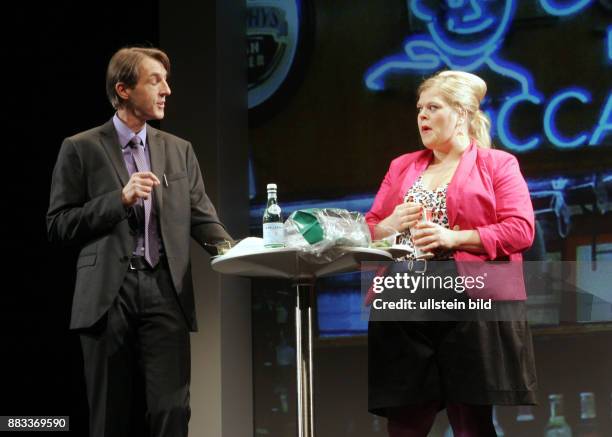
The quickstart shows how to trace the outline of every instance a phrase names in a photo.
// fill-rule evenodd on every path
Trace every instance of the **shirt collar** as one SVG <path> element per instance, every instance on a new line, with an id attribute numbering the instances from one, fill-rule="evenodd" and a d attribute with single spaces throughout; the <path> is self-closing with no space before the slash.
<path id="1" fill-rule="evenodd" d="M 142 141 L 142 145 L 146 145 L 146 134 L 147 124 L 145 123 L 144 127 L 139 132 L 135 133 L 118 117 L 117 113 L 115 113 L 112 120 L 118 135 L 120 145 L 123 148 L 127 147 L 128 143 L 135 135 L 139 136 Z"/>

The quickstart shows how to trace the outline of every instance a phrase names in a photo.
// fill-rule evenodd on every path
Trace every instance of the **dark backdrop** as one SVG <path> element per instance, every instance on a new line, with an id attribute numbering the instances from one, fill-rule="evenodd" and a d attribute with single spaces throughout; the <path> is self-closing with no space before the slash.
<path id="1" fill-rule="evenodd" d="M 78 337 L 68 331 L 74 276 L 74 250 L 52 246 L 47 242 L 45 216 L 48 205 L 51 173 L 63 138 L 103 123 L 112 116 L 113 110 L 106 99 L 104 79 L 106 65 L 113 52 L 123 46 L 133 44 L 158 45 L 158 2 L 141 0 L 126 2 L 113 0 L 102 2 L 53 2 L 16 5 L 5 11 L 5 25 L 12 24 L 10 32 L 5 30 L 3 69 L 5 75 L 4 86 L 3 148 L 4 154 L 3 196 L 4 272 L 0 306 L 3 325 L 0 336 L 2 371 L 0 381 L 0 415 L 70 415 L 71 436 L 87 436 L 87 406 Z"/>

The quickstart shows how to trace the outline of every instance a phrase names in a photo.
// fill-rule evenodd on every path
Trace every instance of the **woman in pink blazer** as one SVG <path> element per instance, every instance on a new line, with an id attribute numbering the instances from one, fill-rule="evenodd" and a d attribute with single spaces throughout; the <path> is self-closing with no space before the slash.
<path id="1" fill-rule="evenodd" d="M 446 261 L 459 271 L 473 264 L 484 265 L 483 261 L 510 261 L 509 265 L 520 266 L 521 252 L 531 247 L 534 235 L 534 216 L 528 189 L 515 157 L 508 153 L 490 148 L 489 121 L 479 106 L 486 93 L 486 83 L 475 75 L 457 71 L 443 71 L 423 82 L 418 90 L 417 123 L 425 150 L 405 154 L 393 160 L 366 218 L 374 240 L 399 231 L 405 244 L 427 253 L 428 259 Z M 531 335 L 525 319 L 501 322 L 454 321 L 450 322 L 413 322 L 369 321 L 369 411 L 388 417 L 388 428 L 390 437 L 426 436 L 439 410 L 445 407 L 455 436 L 494 436 L 492 405 L 535 404 L 536 381 Z M 509 282 L 513 286 L 489 286 L 477 296 L 524 305 L 526 295 L 522 275 Z M 431 219 L 425 222 L 420 221 L 424 206 L 432 211 Z"/>

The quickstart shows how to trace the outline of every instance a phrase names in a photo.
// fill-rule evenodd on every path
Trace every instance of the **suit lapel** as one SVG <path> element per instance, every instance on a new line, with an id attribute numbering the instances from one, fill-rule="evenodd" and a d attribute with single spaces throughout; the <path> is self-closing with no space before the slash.
<path id="1" fill-rule="evenodd" d="M 160 185 L 154 189 L 154 193 L 158 208 L 158 211 L 161 211 L 163 204 L 163 189 L 165 182 L 164 178 L 165 170 L 165 142 L 161 137 L 159 131 L 148 125 L 147 128 L 147 137 L 150 154 L 152 172 L 157 176 L 161 183 Z"/>
<path id="2" fill-rule="evenodd" d="M 111 119 L 101 127 L 101 142 L 107 153 L 117 173 L 122 185 L 125 186 L 129 180 L 129 175 L 125 163 L 115 128 Z"/>
<path id="3" fill-rule="evenodd" d="M 449 226 L 451 229 L 454 227 L 457 215 L 462 205 L 458 202 L 462 185 L 466 183 L 473 168 L 476 160 L 477 148 L 476 144 L 472 142 L 462 156 L 459 164 L 448 186 L 447 193 L 447 214 L 449 222 Z"/>

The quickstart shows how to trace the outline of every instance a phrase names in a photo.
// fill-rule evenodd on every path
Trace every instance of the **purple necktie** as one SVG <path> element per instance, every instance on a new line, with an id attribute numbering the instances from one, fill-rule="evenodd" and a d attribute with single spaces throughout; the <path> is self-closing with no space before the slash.
<path id="1" fill-rule="evenodd" d="M 153 191 L 147 199 L 143 199 L 145 218 L 145 228 L 144 232 L 145 250 L 145 259 L 153 268 L 159 262 L 159 247 L 156 232 L 155 234 L 151 221 L 152 205 Z M 134 136 L 130 141 L 129 145 L 138 171 L 141 172 L 146 172 L 150 171 L 145 155 L 144 148 L 141 140 L 138 136 Z"/>

